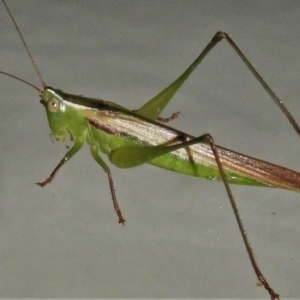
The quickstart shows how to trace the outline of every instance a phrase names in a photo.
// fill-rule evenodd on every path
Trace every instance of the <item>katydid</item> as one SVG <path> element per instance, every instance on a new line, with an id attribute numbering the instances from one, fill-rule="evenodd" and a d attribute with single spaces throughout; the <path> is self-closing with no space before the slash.
<path id="1" fill-rule="evenodd" d="M 275 187 L 300 192 L 300 173 L 223 148 L 215 145 L 213 138 L 207 133 L 196 138 L 168 126 L 157 121 L 164 109 L 177 91 L 192 72 L 216 44 L 223 39 L 226 39 L 290 121 L 296 132 L 300 135 L 300 129 L 293 117 L 244 56 L 236 45 L 226 33 L 217 32 L 208 45 L 178 79 L 140 108 L 132 111 L 114 103 L 88 97 L 69 94 L 57 89 L 51 88 L 45 84 L 24 40 L 4 0 L 2 0 L 17 29 L 29 56 L 40 79 L 43 89 L 38 88 L 27 82 L 15 76 L 2 71 L 1 73 L 22 81 L 33 87 L 40 93 L 41 104 L 45 107 L 53 138 L 64 143 L 68 137 L 75 142 L 47 179 L 37 184 L 43 187 L 52 181 L 61 167 L 80 150 L 85 142 L 89 145 L 92 156 L 107 174 L 114 206 L 120 224 L 125 222 L 117 201 L 114 185 L 110 169 L 102 159 L 99 152 L 107 154 L 112 164 L 122 168 L 130 168 L 147 163 L 176 172 L 223 182 L 230 200 L 250 259 L 258 280 L 269 292 L 271 299 L 279 299 L 279 295 L 273 290 L 261 272 L 256 262 L 239 215 L 229 184 L 236 184 L 269 187 Z M 177 114 L 173 114 L 170 119 L 176 118 Z"/>

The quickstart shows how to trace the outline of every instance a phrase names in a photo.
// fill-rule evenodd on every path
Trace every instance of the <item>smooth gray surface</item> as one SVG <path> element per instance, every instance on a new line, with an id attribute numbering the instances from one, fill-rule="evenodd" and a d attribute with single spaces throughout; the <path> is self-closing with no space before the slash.
<path id="1" fill-rule="evenodd" d="M 222 184 L 176 174 L 147 165 L 126 171 L 112 167 L 119 203 L 127 222 L 125 228 L 119 225 L 112 206 L 106 175 L 91 157 L 87 146 L 63 168 L 52 184 L 42 189 L 34 185 L 35 181 L 44 180 L 67 151 L 60 143 L 51 144 L 46 117 L 35 91 L 9 78 L 1 76 L 0 145 L 0 297 L 254 297 L 268 297 L 263 289 L 256 286 L 256 279 L 250 265 Z M 296 119 L 300 120 L 299 92 L 300 52 L 299 32 L 300 24 L 300 5 L 299 1 L 66 1 L 7 1 L 21 29 L 46 83 L 72 93 L 113 100 L 129 108 L 136 109 L 167 85 L 186 68 L 204 47 L 218 29 L 227 31 L 291 110 Z M 222 41 L 182 88 L 164 115 L 181 110 L 180 118 L 169 125 L 195 135 L 211 132 L 217 144 L 256 157 L 299 170 L 299 139 L 283 116 L 226 43 Z M 285 191 L 246 187 L 232 187 L 259 264 L 270 283 L 283 298 L 300 296 L 299 212 L 300 208 L 300 194 Z M 1 5 L 0 14 L 0 68 L 41 86 L 7 14 Z"/>

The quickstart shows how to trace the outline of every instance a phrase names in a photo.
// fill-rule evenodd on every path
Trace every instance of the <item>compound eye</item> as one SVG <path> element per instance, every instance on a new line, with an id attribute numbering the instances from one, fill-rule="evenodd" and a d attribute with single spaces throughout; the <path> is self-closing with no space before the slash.
<path id="1" fill-rule="evenodd" d="M 50 112 L 56 112 L 59 106 L 58 100 L 54 98 L 50 99 L 47 103 L 47 110 Z"/>

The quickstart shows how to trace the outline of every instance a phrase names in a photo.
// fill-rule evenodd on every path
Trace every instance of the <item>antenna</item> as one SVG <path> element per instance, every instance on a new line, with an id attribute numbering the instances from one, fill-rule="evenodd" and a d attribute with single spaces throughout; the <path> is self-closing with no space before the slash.
<path id="1" fill-rule="evenodd" d="M 42 92 L 39 88 L 27 81 L 21 78 L 6 72 L 2 71 L 0 71 L 0 73 L 13 78 L 26 84 L 27 85 L 31 86 L 32 87 L 38 91 L 39 93 L 43 93 Z M 44 87 L 46 87 L 45 85 Z"/>
<path id="2" fill-rule="evenodd" d="M 42 85 L 45 88 L 47 86 L 44 81 L 40 73 L 32 56 L 20 30 L 9 9 L 5 1 L 6 0 L 2 0 L 5 7 L 10 17 L 14 24 L 15 28 L 16 28 L 19 35 L 25 48 L 30 59 L 39 78 L 40 78 Z M 28 82 L 12 75 L 4 72 L 1 72 L 1 73 L 19 80 L 32 86 L 35 88 L 37 88 Z M 41 90 L 39 89 L 38 89 L 39 91 Z"/>

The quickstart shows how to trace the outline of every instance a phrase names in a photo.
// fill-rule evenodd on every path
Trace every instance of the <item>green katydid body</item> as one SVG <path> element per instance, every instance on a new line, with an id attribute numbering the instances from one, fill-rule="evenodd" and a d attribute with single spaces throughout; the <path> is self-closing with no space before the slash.
<path id="1" fill-rule="evenodd" d="M 23 37 L 13 17 L 4 0 L 2 0 L 17 30 L 43 86 L 43 91 L 29 83 L 11 74 L 1 71 L 0 73 L 14 78 L 31 86 L 39 91 L 42 103 L 46 109 L 49 125 L 56 140 L 63 142 L 68 138 L 75 142 L 47 179 L 37 185 L 44 186 L 51 182 L 62 165 L 78 152 L 85 143 L 89 145 L 92 156 L 107 174 L 114 207 L 119 219 L 119 223 L 125 222 L 118 204 L 111 173 L 109 168 L 100 156 L 99 151 L 107 154 L 111 162 L 119 168 L 129 168 L 147 163 L 173 171 L 193 176 L 206 178 L 212 180 L 222 180 L 233 209 L 245 246 L 258 281 L 269 292 L 271 299 L 279 299 L 279 295 L 272 289 L 260 270 L 257 264 L 238 211 L 229 184 L 235 184 L 268 187 L 275 187 L 300 192 L 300 173 L 295 171 L 238 153 L 215 145 L 212 136 L 206 134 L 196 138 L 160 123 L 156 121 L 166 106 L 180 87 L 202 60 L 219 41 L 226 39 L 256 78 L 283 112 L 300 137 L 300 128 L 289 112 L 226 33 L 217 32 L 210 42 L 190 66 L 170 85 L 136 111 L 132 111 L 114 103 L 97 99 L 68 94 L 45 85 Z"/>
<path id="2" fill-rule="evenodd" d="M 173 171 L 189 175 L 215 180 L 222 180 L 213 152 L 207 143 L 199 143 L 185 147 L 181 146 L 184 141 L 191 141 L 194 137 L 140 115 L 138 111 L 134 112 L 111 102 L 68 94 L 54 88 L 46 88 L 41 95 L 43 103 L 46 109 L 49 123 L 54 137 L 60 141 L 65 141 L 69 136 L 74 138 L 76 153 L 85 142 L 90 145 L 92 154 L 102 152 L 108 155 L 112 163 L 121 168 L 127 168 L 147 163 Z M 218 146 L 218 153 L 229 183 L 236 184 L 275 187 L 291 190 L 300 191 L 300 173 L 229 150 Z M 181 145 L 179 149 L 161 155 L 157 149 L 176 144 Z M 113 155 L 121 149 L 120 160 Z"/>

